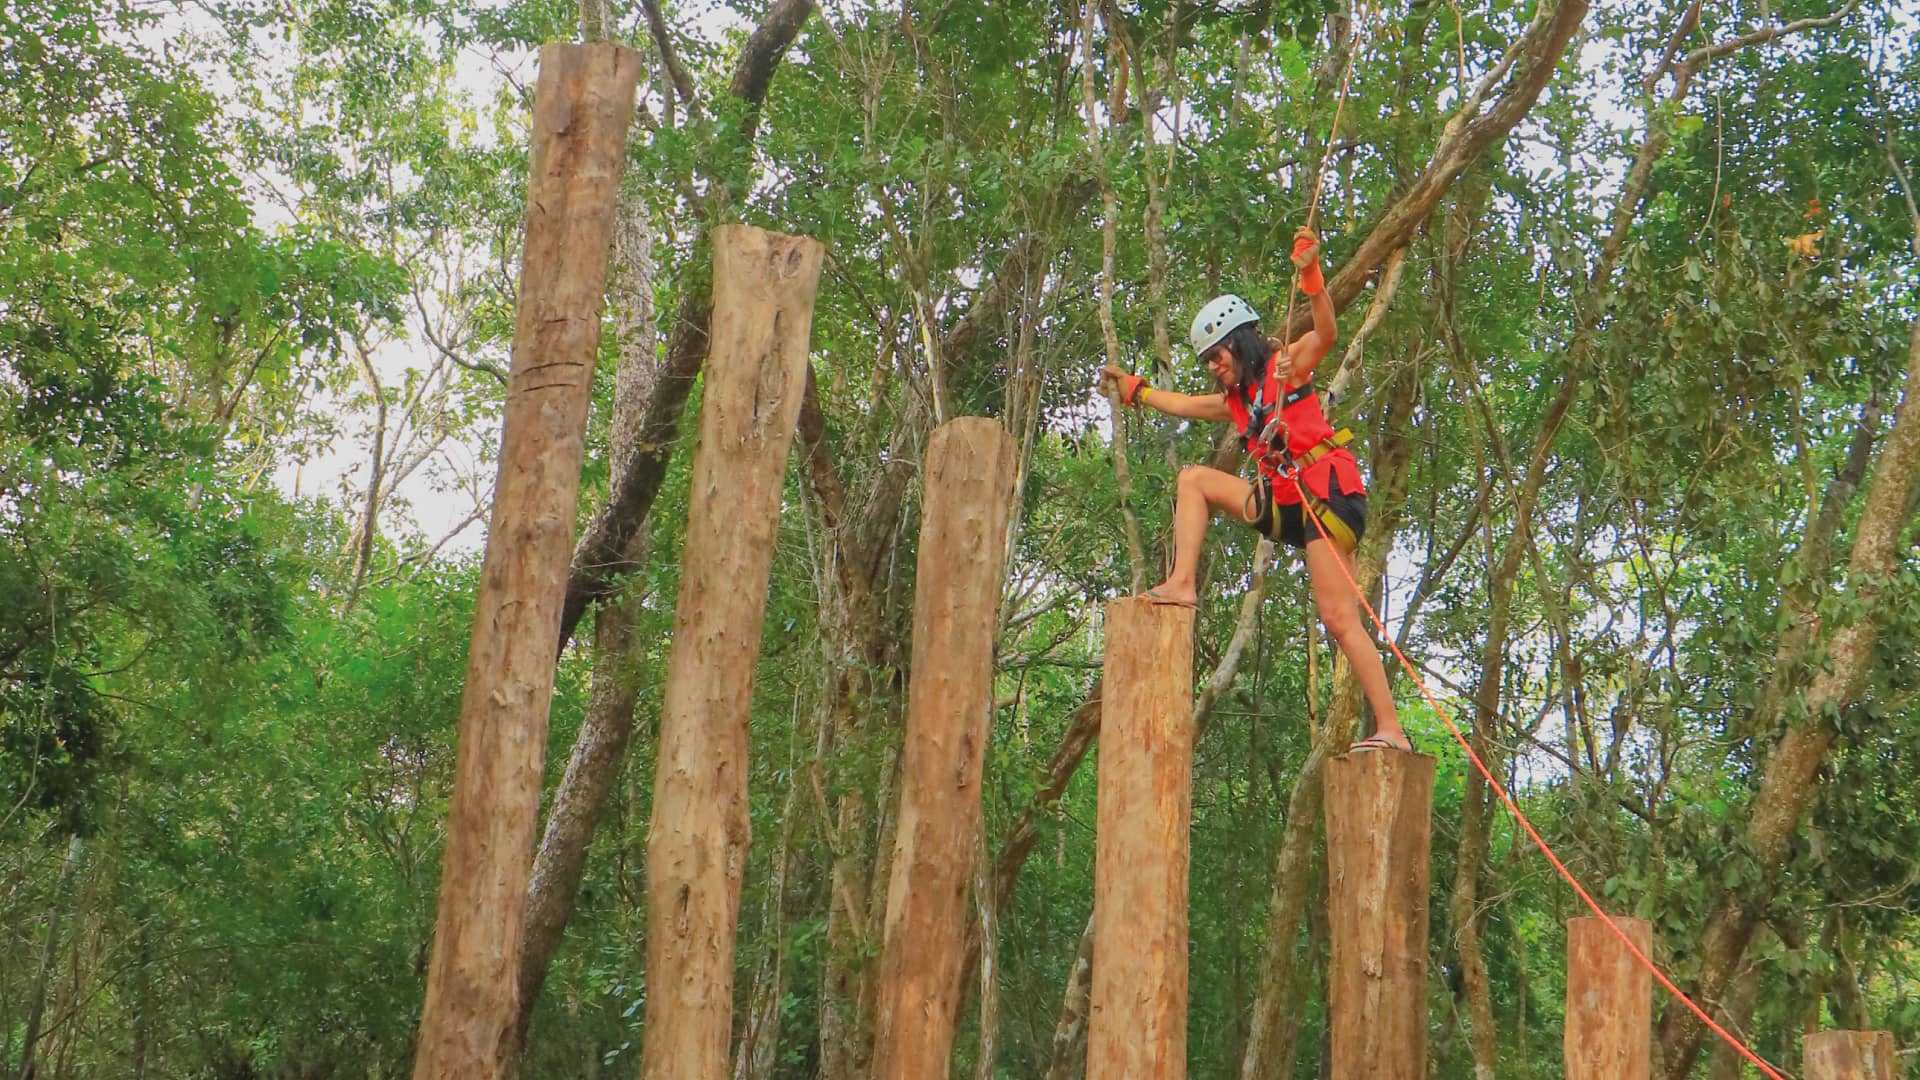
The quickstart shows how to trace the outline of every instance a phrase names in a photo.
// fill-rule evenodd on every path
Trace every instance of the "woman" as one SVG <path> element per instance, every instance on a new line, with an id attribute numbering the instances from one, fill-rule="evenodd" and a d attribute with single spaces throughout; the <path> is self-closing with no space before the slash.
<path id="1" fill-rule="evenodd" d="M 1352 553 L 1365 528 L 1365 491 L 1355 456 L 1344 446 L 1348 432 L 1335 432 L 1326 419 L 1312 381 L 1313 371 L 1337 339 L 1337 322 L 1318 262 L 1318 239 L 1305 227 L 1297 231 L 1292 260 L 1312 307 L 1314 328 L 1282 349 L 1261 334 L 1254 309 L 1235 295 L 1222 295 L 1204 305 L 1192 323 L 1189 342 L 1222 391 L 1197 397 L 1149 388 L 1143 378 L 1109 365 L 1102 373 L 1126 405 L 1150 407 L 1171 416 L 1234 424 L 1256 464 L 1256 482 L 1206 466 L 1189 466 L 1180 473 L 1174 520 L 1175 558 L 1170 577 L 1144 594 L 1153 603 L 1196 606 L 1198 554 L 1212 513 L 1230 513 L 1272 539 L 1303 548 L 1313 595 L 1322 621 L 1352 667 L 1376 719 L 1377 733 L 1353 746 L 1352 750 L 1413 749 L 1399 721 L 1379 652 L 1361 620 L 1358 601 L 1338 562 Z"/>

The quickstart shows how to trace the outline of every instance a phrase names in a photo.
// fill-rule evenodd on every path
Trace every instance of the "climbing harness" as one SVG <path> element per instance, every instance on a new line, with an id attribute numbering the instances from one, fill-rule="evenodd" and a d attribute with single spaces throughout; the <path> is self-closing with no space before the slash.
<path id="1" fill-rule="evenodd" d="M 1255 522 L 1262 521 L 1273 513 L 1268 532 L 1277 533 L 1280 527 L 1274 485 L 1277 480 L 1291 472 L 1309 473 L 1321 461 L 1319 482 L 1301 485 L 1303 513 L 1312 513 L 1344 551 L 1353 552 L 1359 540 L 1354 528 L 1330 506 L 1337 471 L 1340 491 L 1351 494 L 1364 493 L 1364 483 L 1350 454 L 1326 461 L 1354 438 L 1350 429 L 1332 429 L 1318 405 L 1311 380 L 1282 394 L 1279 372 L 1282 356 L 1277 352 L 1269 360 L 1261 385 L 1251 390 L 1238 389 L 1225 395 L 1225 403 L 1255 466 Z M 1320 437 L 1305 447 L 1294 447 L 1292 436 L 1297 433 L 1305 440 Z"/>
<path id="2" fill-rule="evenodd" d="M 1714 1020 L 1659 969 L 1570 872 L 1524 814 L 1512 794 L 1500 783 L 1429 689 L 1396 642 L 1352 574 L 1342 553 L 1335 551 L 1335 563 L 1379 633 L 1428 704 L 1492 791 L 1498 796 L 1514 820 L 1562 878 L 1640 964 L 1671 995 L 1725 1043 L 1759 1069 L 1770 1080 L 1787 1080 L 1787 1076 Z M 1305 495 L 1306 489 L 1297 470 L 1286 477 Z M 1321 537 L 1335 544 L 1334 538 L 1322 527 Z"/>

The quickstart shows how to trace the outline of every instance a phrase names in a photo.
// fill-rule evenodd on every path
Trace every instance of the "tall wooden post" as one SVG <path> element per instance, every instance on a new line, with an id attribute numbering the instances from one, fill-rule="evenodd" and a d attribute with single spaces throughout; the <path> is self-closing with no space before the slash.
<path id="1" fill-rule="evenodd" d="M 964 952 L 968 894 L 981 819 L 981 777 L 993 703 L 993 659 L 1016 455 L 1013 439 L 998 422 L 968 416 L 948 422 L 933 432 L 923 469 L 924 497 L 917 568 L 911 671 L 900 799 L 880 961 L 874 1075 L 877 1080 L 914 1080 L 947 1076 L 958 1003 L 958 978 Z"/>
<path id="2" fill-rule="evenodd" d="M 1180 1080 L 1185 1076 L 1188 985 L 1188 891 L 1192 729 L 1192 609 L 1121 598 L 1107 604 L 1103 712 L 1099 747 L 1091 1002 L 1088 1035 L 1087 1080 Z"/>
<path id="3" fill-rule="evenodd" d="M 1651 1069 L 1652 977 L 1599 917 L 1579 917 L 1568 921 L 1567 974 L 1563 1051 L 1566 1080 L 1649 1080 Z M 1651 924 L 1641 919 L 1615 916 L 1613 920 L 1645 955 L 1652 956 Z"/>
<path id="4" fill-rule="evenodd" d="M 1807 1035 L 1804 1042 L 1803 1057 L 1803 1080 L 1896 1080 L 1902 1074 L 1892 1034 L 1887 1031 L 1823 1031 Z"/>
<path id="5" fill-rule="evenodd" d="M 817 241 L 735 225 L 714 230 L 714 308 L 678 598 L 663 691 L 654 804 L 648 843 L 647 998 L 643 1073 L 647 1080 L 721 1080 L 728 1067 L 736 925 L 749 837 L 746 792 L 749 713 L 785 466 L 804 390 L 811 321 L 824 249 Z"/>
<path id="6" fill-rule="evenodd" d="M 1325 766 L 1324 789 L 1331 939 L 1329 986 L 1331 1073 L 1333 1080 L 1426 1080 L 1429 860 L 1434 761 L 1430 758 L 1389 749 L 1332 757 Z"/>
<path id="7" fill-rule="evenodd" d="M 518 310 L 494 502 L 467 663 L 447 840 L 414 1076 L 420 1080 L 491 1078 L 510 1074 L 526 884 L 533 851 L 555 665 L 553 652 L 569 564 L 585 427 L 599 342 L 607 255 L 640 61 L 633 51 L 607 43 L 544 45 L 534 99 L 532 150 Z"/>

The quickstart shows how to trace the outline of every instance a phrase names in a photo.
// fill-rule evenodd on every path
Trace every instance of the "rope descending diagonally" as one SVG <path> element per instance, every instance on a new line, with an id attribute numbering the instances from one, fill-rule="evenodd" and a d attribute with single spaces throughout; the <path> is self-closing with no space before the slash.
<path id="1" fill-rule="evenodd" d="M 1345 555 L 1328 534 L 1318 515 L 1307 511 L 1311 504 L 1297 469 L 1286 475 L 1302 495 L 1302 517 L 1312 522 L 1333 553 L 1335 563 L 1380 634 L 1436 715 L 1489 786 L 1497 794 L 1513 818 L 1567 884 L 1631 954 L 1671 996 L 1687 1008 L 1717 1036 L 1761 1071 L 1770 1080 L 1787 1080 L 1786 1075 L 1713 1020 L 1709 1014 L 1673 983 L 1615 922 L 1566 867 L 1521 810 L 1516 800 L 1487 767 L 1454 721 L 1429 690 L 1420 675 L 1396 643 L 1349 569 Z"/>

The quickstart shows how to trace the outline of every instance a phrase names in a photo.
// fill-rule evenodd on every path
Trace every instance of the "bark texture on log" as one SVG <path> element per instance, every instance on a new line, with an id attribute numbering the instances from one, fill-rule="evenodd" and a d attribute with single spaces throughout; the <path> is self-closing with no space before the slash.
<path id="1" fill-rule="evenodd" d="M 527 913 L 519 967 L 519 1000 L 514 1037 L 515 1052 L 525 1052 L 533 1009 L 576 903 L 592 839 L 625 756 L 633 732 L 638 689 L 632 629 L 642 597 L 632 593 L 614 598 L 596 610 L 592 681 L 584 720 L 550 809 L 528 881 Z M 645 548 L 646 532 L 636 533 L 634 547 Z"/>
<path id="2" fill-rule="evenodd" d="M 1186 1074 L 1189 825 L 1193 736 L 1191 720 L 1193 610 L 1125 598 L 1107 604 L 1104 685 L 1106 695 L 1099 757 L 1092 980 L 1087 1069 L 1088 1080 L 1178 1080 Z"/>
<path id="3" fill-rule="evenodd" d="M 622 46 L 600 44 L 543 46 L 533 112 L 533 141 L 518 312 L 493 511 L 470 644 L 436 926 L 414 1071 L 416 1079 L 511 1075 L 527 880 L 538 813 L 554 667 L 551 645 L 559 627 L 593 374 L 599 346 L 607 256 L 640 59 Z"/>
<path id="4" fill-rule="evenodd" d="M 965 416 L 935 430 L 927 453 L 916 582 L 911 669 L 900 801 L 880 958 L 874 1077 L 904 1080 L 946 1076 L 961 989 L 958 983 L 968 922 L 967 898 L 980 841 L 982 770 L 993 704 L 994 650 L 1017 448 L 1007 430 L 991 419 Z"/>
<path id="5" fill-rule="evenodd" d="M 591 686 L 586 714 L 561 780 L 555 787 L 528 883 L 526 926 L 520 961 L 520 998 L 515 1036 L 517 1052 L 525 1052 L 531 1015 L 574 909 L 591 841 L 625 759 L 634 724 L 638 651 L 631 634 L 642 606 L 638 587 L 630 585 L 625 593 L 607 600 L 595 613 Z M 617 475 L 639 450 L 641 413 L 655 388 L 658 373 L 652 302 L 654 234 L 648 211 L 629 186 L 618 207 L 607 293 L 618 355 L 608 455 Z M 622 557 L 631 565 L 644 565 L 650 534 L 642 527 L 631 536 Z"/>
<path id="6" fill-rule="evenodd" d="M 1565 1080 L 1649 1080 L 1651 1065 L 1652 978 L 1601 919 L 1595 917 L 1581 917 L 1568 920 L 1564 1054 Z M 1645 955 L 1652 956 L 1652 926 L 1646 920 L 1615 916 L 1614 921 Z"/>
<path id="7" fill-rule="evenodd" d="M 1324 771 L 1331 942 L 1329 1005 L 1332 1076 L 1348 1080 L 1426 1080 L 1429 860 L 1434 761 L 1426 756 L 1383 750 L 1331 758 Z"/>
<path id="8" fill-rule="evenodd" d="M 1901 1075 L 1892 1034 L 1887 1031 L 1825 1031 L 1808 1034 L 1805 1038 L 1803 1056 L 1803 1080 L 1896 1080 Z"/>
<path id="9" fill-rule="evenodd" d="M 1092 958 L 1094 922 L 1090 915 L 1079 937 L 1050 1044 L 1049 1065 L 1044 1080 L 1079 1080 L 1086 1076 L 1087 1046 L 1087 1018 L 1092 978 Z"/>
<path id="10" fill-rule="evenodd" d="M 715 231 L 713 335 L 692 474 L 682 576 L 664 685 L 653 815 L 648 838 L 647 1000 L 643 1073 L 649 1080 L 723 1078 L 729 1065 L 735 935 L 749 829 L 746 800 L 747 724 L 785 465 L 804 388 L 811 320 L 823 255 L 820 243 L 734 224 Z"/>

